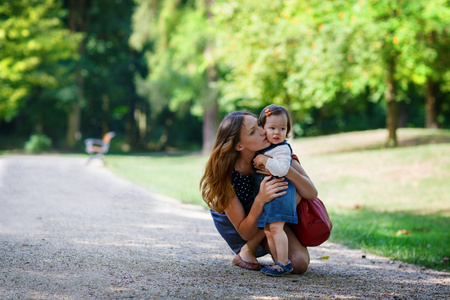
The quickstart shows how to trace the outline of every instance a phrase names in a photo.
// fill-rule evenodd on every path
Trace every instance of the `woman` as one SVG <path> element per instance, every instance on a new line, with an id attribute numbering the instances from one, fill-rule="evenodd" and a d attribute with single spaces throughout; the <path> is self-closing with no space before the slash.
<path id="1" fill-rule="evenodd" d="M 228 244 L 237 255 L 233 260 L 235 264 L 248 269 L 257 270 L 261 269 L 261 265 L 255 258 L 267 254 L 268 248 L 264 232 L 257 228 L 258 219 L 263 211 L 264 204 L 279 196 L 284 195 L 288 183 L 281 178 L 266 177 L 261 184 L 259 194 L 253 199 L 252 173 L 253 159 L 257 151 L 261 150 L 269 146 L 264 129 L 258 126 L 257 118 L 253 114 L 237 111 L 227 115 L 220 124 L 213 150 L 206 166 L 205 172 L 200 183 L 203 198 L 211 210 L 212 217 L 219 232 Z M 291 227 L 285 227 L 289 245 L 288 256 L 293 268 L 293 273 L 305 273 L 309 264 L 309 254 L 306 248 L 298 241 Z M 317 191 L 306 173 L 298 162 L 294 160 L 286 176 L 295 186 L 298 194 L 302 197 L 313 200 L 317 198 Z M 276 262 L 276 254 L 272 253 Z"/>

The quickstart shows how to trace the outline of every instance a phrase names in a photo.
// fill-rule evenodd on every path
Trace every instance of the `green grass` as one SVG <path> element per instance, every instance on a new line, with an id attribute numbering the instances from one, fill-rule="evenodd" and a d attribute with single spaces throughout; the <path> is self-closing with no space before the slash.
<path id="1" fill-rule="evenodd" d="M 291 145 L 319 191 L 319 196 L 328 208 L 334 226 L 330 240 L 372 253 L 415 264 L 440 270 L 449 271 L 449 263 L 443 263 L 444 257 L 450 257 L 450 132 L 441 130 L 399 129 L 400 148 L 382 149 L 386 131 L 370 131 L 294 140 Z M 118 156 L 110 155 L 105 158 L 111 170 L 123 177 L 143 186 L 153 192 L 163 194 L 186 202 L 205 206 L 201 199 L 198 187 L 207 158 L 200 156 Z"/>
<path id="2" fill-rule="evenodd" d="M 439 214 L 424 215 L 402 212 L 385 212 L 366 209 L 359 211 L 341 211 L 332 209 L 331 216 L 334 226 L 331 240 L 337 242 L 345 244 L 353 248 L 360 248 L 366 251 L 380 255 L 389 257 L 394 260 L 399 260 L 436 269 L 444 270 L 448 270 L 448 266 L 444 265 L 442 261 L 443 257 L 448 257 L 449 253 L 448 247 L 450 242 L 448 233 L 449 223 L 449 219 Z"/>
<path id="3" fill-rule="evenodd" d="M 196 155 L 185 155 L 181 156 L 165 155 L 132 156 L 112 155 L 107 155 L 105 158 L 108 167 L 114 172 L 120 176 L 138 184 L 144 187 L 150 191 L 181 200 L 182 202 L 203 205 L 200 195 L 199 188 L 199 182 L 202 175 L 207 158 Z"/>

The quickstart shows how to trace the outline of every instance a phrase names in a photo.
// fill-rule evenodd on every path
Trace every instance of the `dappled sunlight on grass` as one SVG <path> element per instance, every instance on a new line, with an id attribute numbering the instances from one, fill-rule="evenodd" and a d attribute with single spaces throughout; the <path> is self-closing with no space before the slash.
<path id="1" fill-rule="evenodd" d="M 105 158 L 107 160 L 108 166 L 111 170 L 121 177 L 132 181 L 142 186 L 152 192 L 178 199 L 185 203 L 192 203 L 198 205 L 202 203 L 199 190 L 199 184 L 207 157 L 194 155 L 190 156 L 126 156 L 110 155 Z"/>
<path id="2" fill-rule="evenodd" d="M 333 222 L 333 231 L 331 236 L 331 240 L 337 242 L 343 242 L 352 247 L 361 248 L 374 253 L 396 259 L 404 260 L 410 263 L 418 264 L 439 269 L 445 269 L 447 268 L 441 260 L 448 255 L 448 243 L 450 242 L 447 228 L 450 228 L 450 219 L 437 215 L 420 215 L 407 212 L 398 211 L 394 213 L 374 211 L 370 209 L 361 209 L 363 210 L 341 211 L 330 211 L 331 218 Z"/>
<path id="3" fill-rule="evenodd" d="M 450 144 L 443 144 L 439 145 L 427 145 L 411 148 L 389 149 L 378 151 L 362 151 L 353 153 L 333 154 L 306 158 L 301 162 L 312 179 L 319 191 L 319 196 L 326 204 L 344 208 L 351 208 L 357 206 L 365 207 L 380 211 L 394 211 L 398 210 L 419 211 L 423 214 L 430 213 L 441 213 L 448 216 L 450 209 L 450 202 L 447 197 L 450 193 L 450 158 L 445 154 L 450 152 Z"/>
<path id="4" fill-rule="evenodd" d="M 295 153 L 298 153 L 299 157 L 344 152 L 351 152 L 365 150 L 371 150 L 384 149 L 388 133 L 386 129 L 373 130 L 350 132 L 337 134 L 326 136 L 298 138 L 290 142 Z M 399 147 L 406 147 L 429 144 L 446 143 L 450 143 L 450 130 L 412 128 L 411 128 L 399 128 L 397 131 Z"/>

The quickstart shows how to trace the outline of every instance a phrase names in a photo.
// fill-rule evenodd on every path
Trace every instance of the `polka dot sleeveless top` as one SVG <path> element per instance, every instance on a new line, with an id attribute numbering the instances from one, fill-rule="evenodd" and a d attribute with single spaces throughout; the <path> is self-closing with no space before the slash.
<path id="1" fill-rule="evenodd" d="M 238 198 L 242 204 L 246 213 L 248 213 L 254 200 L 253 195 L 253 175 L 243 175 L 233 169 L 232 174 L 232 186 L 234 187 L 236 194 Z"/>

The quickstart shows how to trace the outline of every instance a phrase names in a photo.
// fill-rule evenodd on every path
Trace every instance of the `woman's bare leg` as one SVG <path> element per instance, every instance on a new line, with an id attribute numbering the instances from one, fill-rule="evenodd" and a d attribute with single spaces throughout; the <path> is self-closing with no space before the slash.
<path id="1" fill-rule="evenodd" d="M 239 253 L 241 258 L 246 262 L 254 263 L 258 263 L 257 259 L 256 258 L 256 252 L 258 247 L 261 243 L 265 236 L 264 231 L 260 230 L 258 232 L 252 240 L 247 241 L 247 242 L 241 249 L 240 253 Z"/>
<path id="2" fill-rule="evenodd" d="M 285 226 L 284 229 L 287 235 L 289 248 L 288 252 L 288 256 L 294 269 L 293 273 L 300 274 L 305 273 L 307 270 L 310 262 L 310 258 L 309 253 L 306 247 L 305 247 L 300 243 L 293 230 L 290 226 Z"/>

